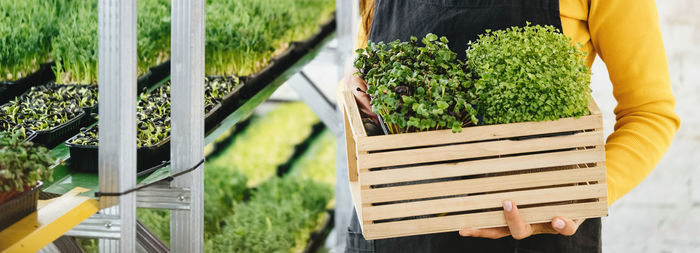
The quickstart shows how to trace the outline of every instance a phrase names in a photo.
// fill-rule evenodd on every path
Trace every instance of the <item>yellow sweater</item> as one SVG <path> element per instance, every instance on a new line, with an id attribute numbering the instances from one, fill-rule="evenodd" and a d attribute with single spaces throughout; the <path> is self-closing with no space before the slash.
<path id="1" fill-rule="evenodd" d="M 609 205 L 638 185 L 653 169 L 667 150 L 680 124 L 680 118 L 674 113 L 675 99 L 671 91 L 667 60 L 662 39 L 655 0 L 560 0 L 560 11 L 563 33 L 583 45 L 587 55 L 586 63 L 590 68 L 597 54 L 606 63 L 613 86 L 613 94 L 618 103 L 614 111 L 616 118 L 615 130 L 606 140 L 606 161 L 608 196 Z M 357 47 L 363 47 L 367 44 L 368 28 L 372 17 L 371 13 L 359 28 Z M 375 1 L 369 0 L 367 5 L 373 5 Z"/>

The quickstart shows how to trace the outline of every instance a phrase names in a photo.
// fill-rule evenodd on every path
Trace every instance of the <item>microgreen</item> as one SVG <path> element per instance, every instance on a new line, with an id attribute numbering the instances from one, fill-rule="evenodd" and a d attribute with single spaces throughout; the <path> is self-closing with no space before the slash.
<path id="1" fill-rule="evenodd" d="M 78 116 L 82 111 L 83 107 L 93 107 L 97 97 L 96 88 L 68 85 L 64 86 L 56 85 L 33 86 L 28 92 L 12 100 L 0 108 L 0 131 L 11 132 L 21 129 L 29 129 L 37 131 L 47 130 L 60 125 Z"/>
<path id="2" fill-rule="evenodd" d="M 24 0 L 20 1 L 12 0 L 0 0 L 0 81 L 8 81 L 20 79 L 39 69 L 41 63 L 50 62 L 50 45 L 52 38 L 57 32 L 56 25 L 55 27 L 57 14 L 64 1 L 60 0 Z"/>
<path id="3" fill-rule="evenodd" d="M 170 105 L 170 81 L 150 91 L 145 90 L 139 95 L 140 99 L 137 105 L 137 147 L 143 147 L 155 145 L 169 137 L 171 116 Z M 211 78 L 207 77 L 205 80 L 205 113 L 209 112 L 214 107 L 222 101 L 223 97 L 232 92 L 239 83 L 238 79 L 234 77 L 217 77 Z M 69 142 L 73 144 L 84 145 L 98 145 L 98 130 L 96 126 L 88 129 L 83 129 L 73 138 Z M 95 93 L 94 98 L 98 97 Z"/>
<path id="4" fill-rule="evenodd" d="M 251 198 L 248 202 L 240 203 L 234 203 L 234 214 L 224 220 L 225 225 L 220 233 L 207 242 L 205 247 L 207 252 L 287 252 L 294 248 L 305 245 L 307 240 L 303 240 L 303 235 L 307 235 L 320 224 L 319 217 L 325 210 L 327 204 L 332 197 L 330 186 L 307 179 L 302 179 L 295 177 L 285 177 L 283 178 L 272 178 L 259 186 L 253 193 Z"/>
<path id="5" fill-rule="evenodd" d="M 52 55 L 56 62 L 54 69 L 57 83 L 86 84 L 95 84 L 97 80 L 97 24 L 97 0 L 86 0 L 82 1 L 71 1 L 70 6 L 71 11 L 67 15 L 63 15 L 60 21 L 55 24 L 58 28 L 58 37 L 52 41 Z M 170 0 L 138 0 L 137 5 L 137 76 L 146 73 L 149 67 L 163 61 L 169 57 L 170 39 Z"/>
<path id="6" fill-rule="evenodd" d="M 584 61 L 585 53 L 580 50 L 581 45 L 573 45 L 570 39 L 551 26 L 532 26 L 528 24 L 524 27 L 514 27 L 497 31 L 488 31 L 475 42 L 470 42 L 467 52 L 467 63 L 477 79 L 474 85 L 474 92 L 478 97 L 476 107 L 485 124 L 495 124 L 516 122 L 554 120 L 566 117 L 578 117 L 588 113 L 587 107 L 590 93 L 590 72 Z"/>
<path id="7" fill-rule="evenodd" d="M 358 56 L 353 65 L 359 70 L 357 74 L 367 82 L 368 88 L 366 92 L 370 95 L 372 108 L 376 112 L 381 115 L 387 126 L 389 132 L 393 134 L 420 131 L 443 129 L 450 129 L 454 132 L 460 132 L 463 126 L 477 123 L 476 112 L 472 105 L 472 85 L 471 74 L 465 70 L 464 64 L 456 58 L 456 54 L 449 49 L 447 45 L 448 40 L 444 37 L 439 38 L 433 34 L 429 34 L 421 41 L 424 46 L 419 46 L 417 38 L 413 37 L 407 42 L 394 41 L 386 44 L 382 42 L 377 43 L 369 42 L 366 48 L 357 50 Z"/>
<path id="8" fill-rule="evenodd" d="M 36 145 L 31 142 L 25 142 L 21 132 L 16 132 L 0 132 L 0 192 L 21 191 L 28 187 L 35 186 L 39 180 L 48 181 L 52 180 L 52 171 L 50 167 L 56 160 L 50 156 L 48 148 Z"/>
<path id="9" fill-rule="evenodd" d="M 280 51 L 286 49 L 290 42 L 307 38 L 318 29 L 318 25 L 330 16 L 335 8 L 335 0 L 301 0 L 287 1 L 265 0 L 242 0 L 238 1 L 208 0 L 206 7 L 206 62 L 205 66 L 207 75 L 240 76 L 245 76 L 256 72 L 266 66 L 270 58 Z"/>

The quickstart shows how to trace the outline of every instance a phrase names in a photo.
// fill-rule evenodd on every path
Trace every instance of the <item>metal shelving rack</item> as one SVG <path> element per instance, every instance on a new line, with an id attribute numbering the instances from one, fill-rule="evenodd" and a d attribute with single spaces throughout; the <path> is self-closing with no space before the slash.
<path id="1" fill-rule="evenodd" d="M 55 168 L 55 181 L 44 186 L 44 191 L 62 196 L 53 200 L 40 202 L 38 212 L 5 230 L 0 231 L 0 235 L 7 234 L 0 244 L 0 251 L 37 251 L 63 235 L 70 236 L 99 238 L 99 252 L 158 252 L 143 244 L 142 231 L 137 232 L 136 207 L 171 209 L 171 252 L 203 252 L 203 165 L 169 182 L 163 181 L 166 177 L 194 166 L 204 158 L 204 146 L 253 113 L 254 109 L 270 97 L 275 90 L 294 75 L 301 74 L 303 81 L 290 82 L 291 86 L 322 120 L 328 128 L 338 136 L 342 135 L 341 116 L 330 102 L 300 69 L 309 62 L 337 35 L 339 44 L 335 51 L 337 65 L 344 66 L 352 53 L 354 18 L 357 14 L 357 0 L 337 0 L 337 32 L 328 36 L 318 45 L 237 109 L 205 136 L 203 108 L 204 94 L 204 33 L 205 17 L 204 0 L 172 1 L 172 62 L 171 66 L 172 94 L 172 121 L 171 165 L 163 167 L 145 177 L 136 177 L 136 135 L 134 126 L 136 119 L 136 0 L 98 0 L 98 30 L 100 109 L 99 174 L 72 172 L 63 164 Z M 95 191 L 118 193 L 131 189 L 138 184 L 162 182 L 137 191 L 119 196 L 103 196 L 98 199 L 92 198 Z M 62 144 L 52 150 L 52 154 L 64 160 L 69 156 L 67 147 Z M 349 197 L 340 192 L 336 199 L 337 203 L 349 202 Z M 344 166 L 344 152 L 338 151 L 339 164 Z M 58 249 L 46 247 L 42 252 L 54 252 Z M 341 166 L 338 174 L 343 176 L 345 169 Z M 343 180 L 340 188 L 347 188 Z M 339 148 L 345 144 L 338 142 Z M 337 240 L 344 241 L 341 235 Z"/>

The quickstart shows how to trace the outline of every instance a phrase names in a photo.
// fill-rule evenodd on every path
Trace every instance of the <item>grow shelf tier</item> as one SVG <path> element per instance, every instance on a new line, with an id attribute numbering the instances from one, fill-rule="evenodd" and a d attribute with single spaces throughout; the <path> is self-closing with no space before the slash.
<path id="1" fill-rule="evenodd" d="M 251 115 L 256 107 L 265 101 L 285 82 L 318 55 L 322 48 L 330 42 L 335 36 L 335 21 L 332 20 L 322 27 L 321 31 L 314 38 L 301 43 L 296 44 L 296 51 L 301 54 L 295 59 L 291 59 L 293 62 L 287 68 L 281 69 L 276 66 L 270 69 L 280 69 L 272 73 L 266 73 L 271 77 L 271 81 L 264 83 L 256 83 L 257 85 L 264 86 L 254 94 L 229 115 L 222 120 L 220 124 L 212 129 L 205 137 L 205 144 L 210 144 L 229 129 L 233 127 L 239 122 Z M 45 184 L 42 188 L 43 191 L 56 194 L 64 194 L 76 187 L 85 188 L 89 190 L 80 194 L 82 196 L 87 196 L 92 197 L 98 188 L 98 177 L 97 173 L 89 173 L 79 172 L 69 169 L 67 165 L 61 164 L 54 169 L 54 181 Z M 158 181 L 164 179 L 170 175 L 170 166 L 165 166 L 145 177 L 139 177 L 138 183 L 148 183 Z M 51 150 L 53 156 L 65 161 L 70 157 L 69 149 L 65 144 L 61 144 Z M 277 63 L 285 65 L 282 61 Z"/>

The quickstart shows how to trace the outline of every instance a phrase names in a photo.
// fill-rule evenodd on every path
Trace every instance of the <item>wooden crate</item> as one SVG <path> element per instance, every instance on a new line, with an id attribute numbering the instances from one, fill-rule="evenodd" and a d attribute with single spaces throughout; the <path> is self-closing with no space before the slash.
<path id="1" fill-rule="evenodd" d="M 466 127 L 459 133 L 443 130 L 391 135 L 369 136 L 365 132 L 357 105 L 351 93 L 346 91 L 343 95 L 345 126 L 350 188 L 364 237 L 368 239 L 375 239 L 453 231 L 468 228 L 500 227 L 506 225 L 502 211 L 502 201 L 512 199 L 518 206 L 522 216 L 529 223 L 550 222 L 554 217 L 585 218 L 607 216 L 607 200 L 604 141 L 601 113 L 593 99 L 589 105 L 590 115 L 578 118 L 566 118 L 555 121 L 519 123 Z"/>

